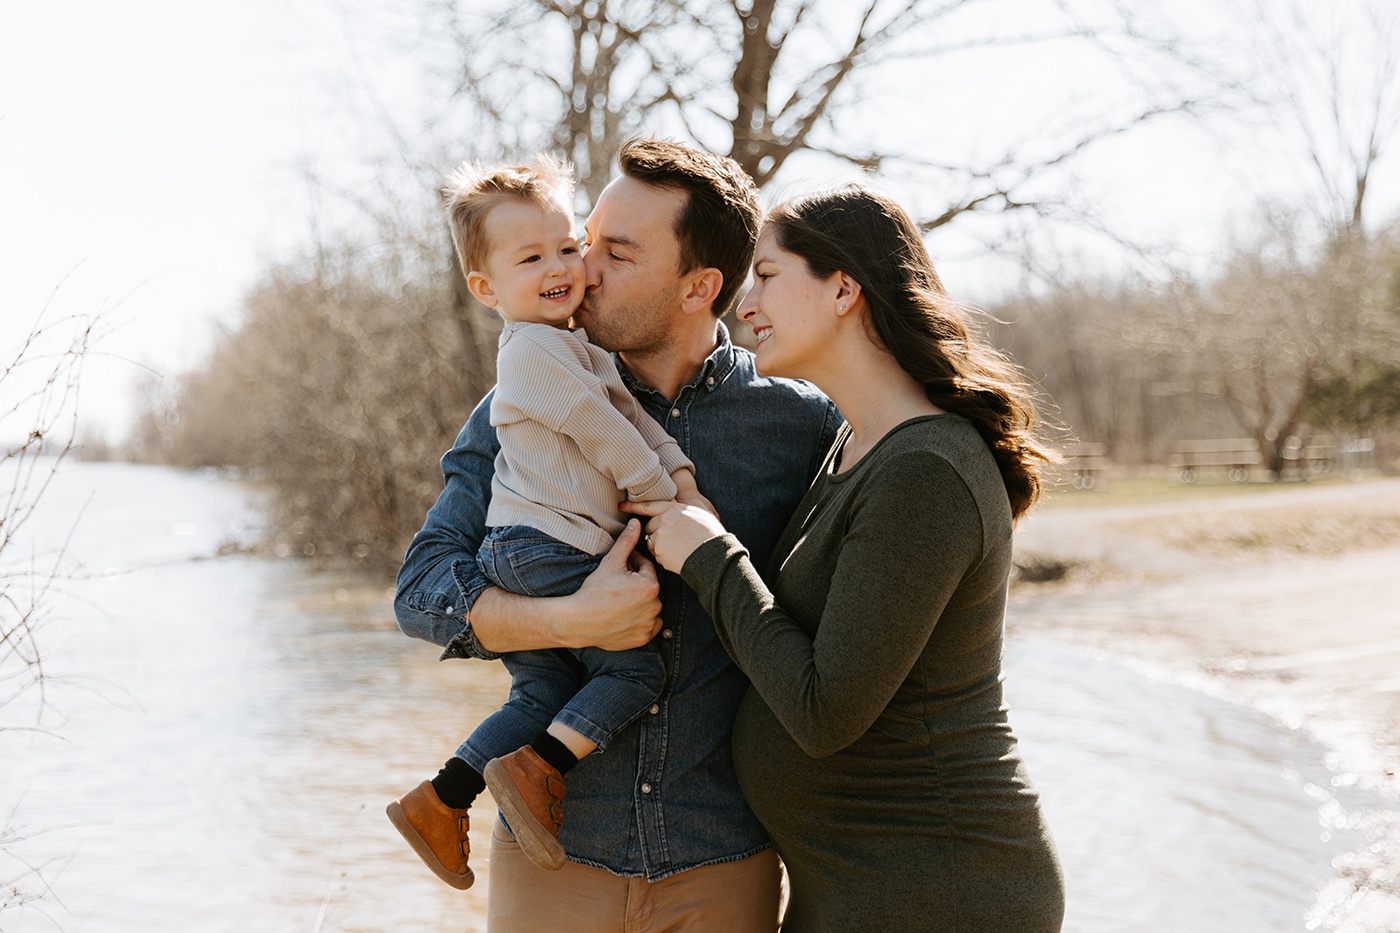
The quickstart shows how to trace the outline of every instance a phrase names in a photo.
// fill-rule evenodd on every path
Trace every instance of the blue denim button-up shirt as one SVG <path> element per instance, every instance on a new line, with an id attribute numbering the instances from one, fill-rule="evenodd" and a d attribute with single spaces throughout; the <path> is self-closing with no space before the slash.
<path id="1" fill-rule="evenodd" d="M 569 773 L 567 815 L 560 838 L 571 859 L 619 874 L 658 880 L 686 869 L 748 857 L 768 846 L 768 837 L 742 798 L 733 770 L 730 748 L 731 725 L 748 682 L 724 651 L 697 597 L 677 575 L 660 573 L 663 630 L 658 639 L 667 669 L 667 684 L 654 710 L 620 733 L 605 752 L 588 755 Z M 675 401 L 636 381 L 624 367 L 618 366 L 630 390 L 695 463 L 698 489 L 715 505 L 723 521 L 762 566 L 829 448 L 841 419 L 832 403 L 808 383 L 758 376 L 751 353 L 734 346 L 721 323 L 718 346 Z M 463 616 L 488 584 L 474 558 L 486 530 L 484 524 L 498 442 L 489 421 L 489 396 L 480 403 L 441 462 L 446 486 L 410 546 L 398 579 L 395 611 L 403 632 L 448 648 L 443 657 L 497 657 L 477 644 Z"/>

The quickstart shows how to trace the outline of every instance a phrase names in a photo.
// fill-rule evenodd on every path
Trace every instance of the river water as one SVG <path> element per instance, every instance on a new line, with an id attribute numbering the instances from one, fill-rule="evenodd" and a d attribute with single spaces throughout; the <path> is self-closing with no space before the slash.
<path id="1" fill-rule="evenodd" d="M 67 539 L 63 578 L 45 598 L 48 610 L 37 635 L 45 653 L 46 685 L 0 707 L 0 818 L 9 813 L 10 845 L 0 850 L 0 879 L 46 896 L 0 914 L 5 931 L 289 931 L 482 930 L 484 884 L 462 894 L 445 887 L 424 869 L 383 816 L 384 803 L 431 774 L 472 726 L 503 699 L 507 683 L 497 666 L 437 662 L 435 649 L 398 633 L 384 587 L 310 571 L 296 562 L 220 554 L 221 546 L 254 538 L 256 517 L 245 488 L 210 476 L 130 465 L 65 463 L 0 572 L 14 572 L 21 549 L 38 548 L 42 570 Z M 1370 842 L 1348 813 L 1376 813 L 1391 805 L 1329 772 L 1326 749 L 1254 711 L 1049 641 L 1016 638 L 1013 627 L 1005 664 L 1012 722 L 1060 845 L 1069 891 L 1066 931 L 1238 933 L 1338 928 L 1318 902 L 1347 856 Z M 485 800 L 473 813 L 473 849 L 484 854 L 491 813 Z M 10 577 L 11 593 L 30 592 Z"/>

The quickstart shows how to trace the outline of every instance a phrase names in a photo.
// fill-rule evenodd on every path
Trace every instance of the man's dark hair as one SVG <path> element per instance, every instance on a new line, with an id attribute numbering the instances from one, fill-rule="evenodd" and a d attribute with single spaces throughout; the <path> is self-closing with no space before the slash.
<path id="1" fill-rule="evenodd" d="M 753 257 L 760 215 L 756 189 L 751 179 L 734 160 L 694 149 L 669 140 L 634 136 L 623 143 L 617 157 L 619 168 L 628 177 L 655 186 L 685 192 L 688 201 L 677 219 L 675 231 L 680 245 L 681 274 L 712 266 L 720 271 L 724 281 L 711 309 L 718 318 L 734 304 Z"/>

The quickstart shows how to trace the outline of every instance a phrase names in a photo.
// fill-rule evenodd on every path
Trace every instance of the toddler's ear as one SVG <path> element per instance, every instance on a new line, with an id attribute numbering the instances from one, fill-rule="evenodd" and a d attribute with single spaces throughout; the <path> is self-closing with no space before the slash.
<path id="1" fill-rule="evenodd" d="M 485 306 L 493 308 L 497 305 L 498 299 L 487 277 L 478 271 L 471 271 L 466 276 L 467 286 L 472 295 Z"/>

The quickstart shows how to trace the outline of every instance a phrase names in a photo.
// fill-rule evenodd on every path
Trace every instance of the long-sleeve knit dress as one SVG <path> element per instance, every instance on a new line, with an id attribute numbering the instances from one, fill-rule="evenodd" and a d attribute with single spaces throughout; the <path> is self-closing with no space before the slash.
<path id="1" fill-rule="evenodd" d="M 1009 725 L 1001 687 L 1003 617 L 1011 558 L 1012 515 L 1002 480 L 988 447 L 968 420 L 945 413 L 912 419 L 894 429 L 854 466 L 835 472 L 849 429 L 843 428 L 823 469 L 794 514 L 762 578 L 737 540 L 728 535 L 706 542 L 686 560 L 682 577 L 701 595 L 729 652 L 753 683 L 736 720 L 732 747 L 742 790 L 783 858 L 792 884 L 783 932 L 1047 933 L 1061 929 L 1065 890 L 1055 848 Z"/>

